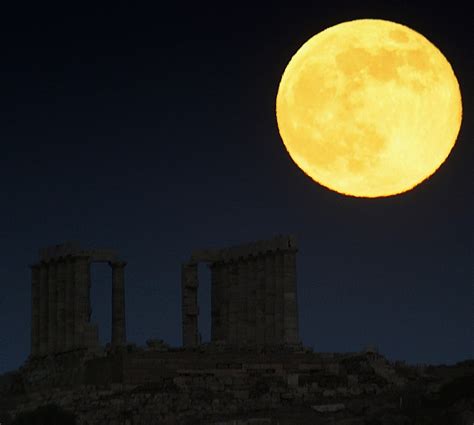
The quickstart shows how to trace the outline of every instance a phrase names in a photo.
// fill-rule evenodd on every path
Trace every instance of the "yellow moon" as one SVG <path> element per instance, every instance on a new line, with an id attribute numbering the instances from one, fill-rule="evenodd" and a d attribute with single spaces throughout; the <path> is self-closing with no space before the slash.
<path id="1" fill-rule="evenodd" d="M 461 125 L 462 109 L 460 88 L 450 64 L 439 50 L 422 35 L 403 25 L 388 21 L 375 19 L 362 19 L 342 23 L 329 28 L 312 37 L 298 50 L 285 69 L 279 87 L 276 102 L 277 123 L 283 141 L 292 159 L 308 176 L 325 187 L 343 194 L 360 197 L 378 197 L 394 195 L 409 190 L 433 174 L 446 159 L 455 143 Z"/>

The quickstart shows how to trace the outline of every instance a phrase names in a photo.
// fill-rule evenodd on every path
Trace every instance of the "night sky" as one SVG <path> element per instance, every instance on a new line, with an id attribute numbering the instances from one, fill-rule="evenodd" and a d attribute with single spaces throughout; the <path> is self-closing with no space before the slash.
<path id="1" fill-rule="evenodd" d="M 472 134 L 473 81 L 472 24 L 468 10 L 452 1 L 426 8 L 407 1 L 367 3 L 331 1 L 327 3 L 293 1 L 286 6 L 200 3 L 147 7 L 116 2 L 113 7 L 42 6 L 3 10 L 1 19 L 0 92 L 0 372 L 20 367 L 30 352 L 30 264 L 37 261 L 39 248 L 73 239 L 85 247 L 116 248 L 126 262 L 126 307 L 128 340 L 142 346 L 147 338 L 160 338 L 174 346 L 181 345 L 180 267 L 194 249 L 226 246 L 293 233 L 298 241 L 298 299 L 302 342 L 318 351 L 357 351 L 373 343 L 386 358 L 414 363 L 454 363 L 474 356 L 472 184 L 473 151 Z M 463 98 L 463 122 L 456 146 L 436 174 L 410 192 L 394 197 L 374 199 L 348 198 L 314 183 L 292 162 L 279 136 L 275 115 L 275 100 L 280 78 L 290 58 L 307 39 L 331 25 L 358 18 L 380 18 L 402 23 L 423 34 L 445 54 L 457 75 Z M 110 340 L 110 267 L 104 263 L 92 266 L 93 320 L 99 322 L 101 341 Z M 200 269 L 201 330 L 204 342 L 210 338 L 209 272 L 204 264 Z"/>

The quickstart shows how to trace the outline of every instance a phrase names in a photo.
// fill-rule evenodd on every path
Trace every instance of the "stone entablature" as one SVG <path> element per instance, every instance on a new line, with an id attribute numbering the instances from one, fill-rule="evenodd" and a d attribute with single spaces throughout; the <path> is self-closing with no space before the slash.
<path id="1" fill-rule="evenodd" d="M 279 235 L 274 238 L 269 240 L 264 240 L 222 249 L 214 249 L 196 250 L 191 254 L 190 263 L 197 262 L 195 263 L 201 262 L 214 263 L 236 261 L 249 257 L 255 257 L 278 251 L 297 251 L 296 241 L 294 236 L 287 236 Z"/>
<path id="2" fill-rule="evenodd" d="M 56 260 L 63 257 L 80 256 L 87 256 L 93 262 L 111 262 L 118 261 L 119 257 L 117 251 L 109 249 L 98 249 L 86 250 L 80 247 L 80 245 L 74 242 L 66 242 L 66 243 L 40 249 L 39 252 L 39 258 L 41 262 L 45 261 Z"/>

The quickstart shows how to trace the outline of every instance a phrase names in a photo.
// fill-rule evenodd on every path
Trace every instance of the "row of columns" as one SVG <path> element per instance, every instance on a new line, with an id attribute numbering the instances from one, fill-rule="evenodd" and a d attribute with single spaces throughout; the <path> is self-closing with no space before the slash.
<path id="1" fill-rule="evenodd" d="M 98 343 L 97 329 L 90 322 L 91 313 L 90 294 L 90 257 L 85 255 L 73 255 L 75 256 L 62 257 L 40 262 L 31 266 L 32 276 L 32 303 L 31 352 L 32 356 L 40 356 L 80 348 L 88 348 Z M 112 268 L 112 344 L 120 345 L 125 343 L 124 282 L 123 275 L 125 262 L 114 262 L 110 264 Z"/>
<path id="2" fill-rule="evenodd" d="M 218 261 L 211 264 L 211 341 L 223 341 L 227 344 L 239 346 L 258 345 L 297 344 L 299 340 L 298 331 L 298 317 L 296 283 L 296 249 L 270 251 L 264 254 L 237 259 L 225 262 Z M 198 280 L 197 263 L 190 263 L 183 266 L 182 275 L 183 343 L 185 347 L 198 345 L 198 313 L 197 298 Z"/>

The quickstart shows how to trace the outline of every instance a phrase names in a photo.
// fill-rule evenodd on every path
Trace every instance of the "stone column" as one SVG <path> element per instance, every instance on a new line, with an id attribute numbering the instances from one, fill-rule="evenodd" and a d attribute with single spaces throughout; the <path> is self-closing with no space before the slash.
<path id="1" fill-rule="evenodd" d="M 224 339 L 223 332 L 223 327 L 224 321 L 223 317 L 224 309 L 223 303 L 224 305 L 223 281 L 222 264 L 217 262 L 210 265 L 211 273 L 211 341 L 221 341 Z"/>
<path id="2" fill-rule="evenodd" d="M 275 322 L 277 319 L 275 309 L 275 300 L 276 296 L 275 289 L 275 257 L 273 252 L 266 252 L 264 258 L 265 263 L 264 274 L 265 278 L 264 279 L 265 284 L 264 288 L 265 322 L 265 345 L 273 345 L 280 342 L 276 339 L 275 330 Z"/>
<path id="3" fill-rule="evenodd" d="M 221 293 L 222 294 L 221 299 L 221 334 L 220 339 L 226 343 L 230 342 L 229 341 L 229 315 L 230 293 L 230 286 L 228 270 L 226 263 L 219 263 L 221 283 L 222 290 Z"/>
<path id="4" fill-rule="evenodd" d="M 247 295 L 247 287 L 248 283 L 247 274 L 248 266 L 246 258 L 239 258 L 237 264 L 237 283 L 238 293 L 237 297 L 238 303 L 237 324 L 237 341 L 239 346 L 243 346 L 247 345 L 248 316 Z"/>
<path id="5" fill-rule="evenodd" d="M 49 269 L 46 263 L 42 262 L 40 266 L 40 291 L 39 298 L 40 296 L 39 305 L 39 327 L 40 325 L 39 334 L 39 354 L 43 356 L 47 354 L 49 350 L 49 342 L 48 338 L 49 328 L 49 284 L 48 271 Z"/>
<path id="6" fill-rule="evenodd" d="M 285 317 L 284 306 L 284 289 L 285 291 L 284 282 L 283 257 L 283 252 L 279 250 L 273 253 L 274 259 L 274 268 L 275 272 L 274 277 L 274 324 L 275 340 L 277 344 L 284 344 L 284 321 Z"/>
<path id="7" fill-rule="evenodd" d="M 239 301 L 238 274 L 237 263 L 232 260 L 226 265 L 229 285 L 229 312 L 228 321 L 229 319 L 228 328 L 228 343 L 231 345 L 238 345 L 238 321 Z"/>
<path id="8" fill-rule="evenodd" d="M 74 305 L 74 346 L 78 348 L 84 348 L 86 345 L 86 337 L 87 327 L 89 320 L 90 313 L 89 290 L 89 283 L 90 275 L 89 271 L 90 265 L 89 256 L 85 255 L 79 255 L 75 257 L 75 282 Z"/>
<path id="9" fill-rule="evenodd" d="M 247 340 L 250 345 L 255 346 L 257 342 L 256 335 L 256 304 L 257 282 L 257 261 L 256 257 L 252 256 L 248 258 L 247 280 L 248 284 L 247 289 L 247 320 L 248 324 L 247 333 Z"/>
<path id="10" fill-rule="evenodd" d="M 194 347 L 198 345 L 198 305 L 197 301 L 198 279 L 198 267 L 197 263 L 187 263 L 182 266 L 182 280 L 181 284 L 182 294 L 182 329 L 183 347 Z"/>
<path id="11" fill-rule="evenodd" d="M 284 291 L 284 342 L 291 345 L 299 343 L 298 320 L 296 273 L 296 250 L 293 249 L 283 252 L 283 269 Z"/>
<path id="12" fill-rule="evenodd" d="M 218 285 L 216 277 L 216 268 L 214 264 L 210 264 L 209 267 L 211 273 L 210 290 L 210 298 L 211 320 L 211 336 L 210 340 L 213 341 L 216 337 L 216 333 L 218 325 L 217 326 L 218 320 L 219 306 L 217 302 Z"/>
<path id="13" fill-rule="evenodd" d="M 65 313 L 66 317 L 65 318 L 65 349 L 69 350 L 73 349 L 74 345 L 74 277 L 74 257 L 68 257 L 66 261 L 66 269 L 65 292 L 65 307 L 66 305 Z"/>
<path id="14" fill-rule="evenodd" d="M 266 304 L 265 295 L 266 294 L 265 287 L 266 282 L 265 275 L 265 271 L 266 257 L 262 255 L 259 255 L 256 260 L 256 285 L 255 308 L 256 334 L 256 341 L 257 345 L 262 346 L 266 343 L 265 337 L 266 333 L 266 327 L 265 304 Z"/>
<path id="15" fill-rule="evenodd" d="M 48 307 L 49 309 L 48 332 L 48 351 L 50 354 L 56 352 L 57 336 L 57 312 L 58 308 L 57 301 L 57 263 L 53 260 L 49 262 L 48 281 L 49 303 Z"/>
<path id="16" fill-rule="evenodd" d="M 34 357 L 38 356 L 40 353 L 40 264 L 36 264 L 31 266 L 32 277 L 31 280 L 31 289 L 31 346 L 31 356 Z"/>
<path id="17" fill-rule="evenodd" d="M 123 346 L 126 342 L 126 332 L 125 309 L 125 300 L 124 277 L 124 268 L 127 263 L 123 261 L 109 262 L 112 269 L 112 324 L 111 343 L 112 347 Z"/>
<path id="18" fill-rule="evenodd" d="M 66 317 L 65 310 L 66 307 L 65 302 L 65 295 L 66 265 L 64 258 L 60 258 L 62 259 L 58 259 L 57 266 L 57 332 L 56 351 L 64 351 L 65 347 L 65 337 L 66 325 L 65 321 Z"/>

